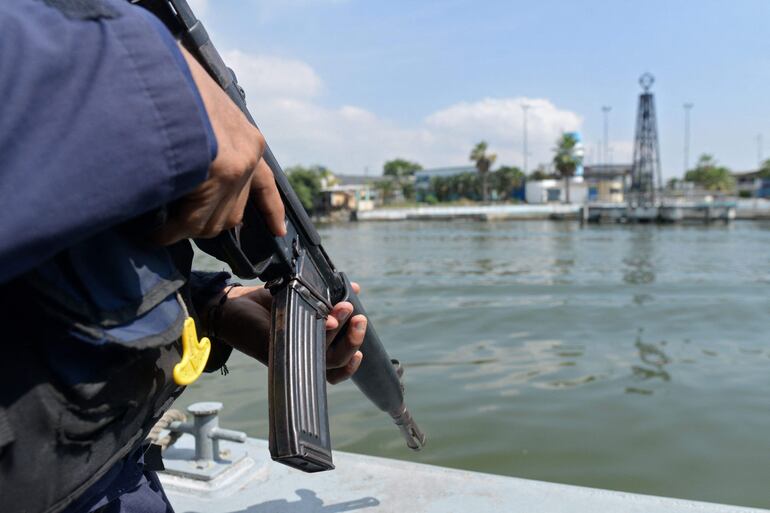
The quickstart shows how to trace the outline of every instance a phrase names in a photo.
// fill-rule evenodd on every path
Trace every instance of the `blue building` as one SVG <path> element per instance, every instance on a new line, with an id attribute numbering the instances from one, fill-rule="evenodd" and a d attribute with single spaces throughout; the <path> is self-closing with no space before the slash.
<path id="1" fill-rule="evenodd" d="M 736 181 L 736 187 L 739 196 L 750 198 L 763 198 L 770 199 L 770 178 L 763 177 L 764 172 L 760 170 L 758 171 L 739 173 L 734 173 L 733 175 Z"/>

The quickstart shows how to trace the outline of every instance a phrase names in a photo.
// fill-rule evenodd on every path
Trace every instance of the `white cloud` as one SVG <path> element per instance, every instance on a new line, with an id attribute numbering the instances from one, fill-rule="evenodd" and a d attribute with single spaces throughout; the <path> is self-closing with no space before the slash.
<path id="1" fill-rule="evenodd" d="M 310 66 L 300 61 L 267 56 L 258 56 L 245 53 L 238 50 L 224 51 L 223 58 L 227 65 L 236 72 L 239 82 L 249 94 L 257 98 L 268 97 L 311 97 L 316 95 L 321 91 L 322 81 Z"/>
<path id="2" fill-rule="evenodd" d="M 488 98 L 474 102 L 463 102 L 450 106 L 432 114 L 426 118 L 426 125 L 433 132 L 457 144 L 463 144 L 469 151 L 470 145 L 483 139 L 488 141 L 492 150 L 498 153 L 498 163 L 520 165 L 523 159 L 523 105 L 529 105 L 527 117 L 527 133 L 529 161 L 532 165 L 547 160 L 550 156 L 550 151 L 556 140 L 562 132 L 579 130 L 583 119 L 571 111 L 558 109 L 553 103 L 545 99 L 516 97 L 514 98 Z"/>
<path id="3" fill-rule="evenodd" d="M 522 104 L 531 105 L 528 115 L 529 164 L 531 170 L 537 163 L 549 160 L 551 148 L 562 131 L 579 130 L 582 120 L 576 113 L 557 108 L 550 100 L 534 98 L 488 98 L 473 102 L 457 103 L 430 114 L 415 126 L 401 126 L 357 106 L 345 105 L 333 108 L 325 106 L 316 98 L 323 89 L 322 80 L 312 68 L 301 61 L 253 55 L 238 51 L 224 53 L 225 62 L 235 70 L 246 92 L 251 111 L 283 166 L 298 164 L 322 164 L 341 174 L 362 174 L 367 167 L 371 175 L 380 174 L 384 161 L 397 157 L 415 160 L 428 167 L 469 164 L 468 155 L 473 145 L 482 139 L 488 141 L 491 151 L 498 153 L 498 164 L 520 165 L 522 161 Z"/>

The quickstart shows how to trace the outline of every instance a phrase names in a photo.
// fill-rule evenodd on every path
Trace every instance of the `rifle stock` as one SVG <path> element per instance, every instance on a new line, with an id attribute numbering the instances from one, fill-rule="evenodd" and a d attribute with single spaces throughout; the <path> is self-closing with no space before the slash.
<path id="1" fill-rule="evenodd" d="M 248 279 L 260 277 L 273 295 L 269 369 L 270 416 L 270 451 L 273 459 L 307 472 L 333 469 L 326 398 L 324 318 L 339 301 L 350 301 L 354 307 L 353 315 L 366 313 L 345 274 L 336 270 L 321 244 L 320 237 L 268 145 L 262 157 L 272 171 L 285 206 L 287 234 L 277 238 L 268 231 L 256 207 L 250 201 L 246 206 L 242 227 L 223 233 L 215 239 L 195 241 L 202 250 L 229 264 L 236 276 Z M 394 420 L 411 449 L 419 450 L 427 440 L 413 420 L 404 402 L 404 389 L 401 379 L 403 370 L 398 362 L 390 359 L 370 320 L 361 350 L 364 356 L 360 367 L 352 379 L 367 398 Z M 232 71 L 226 67 L 201 23 L 195 16 L 185 0 L 132 0 L 156 14 L 183 43 L 256 127 L 245 103 L 245 96 Z"/>

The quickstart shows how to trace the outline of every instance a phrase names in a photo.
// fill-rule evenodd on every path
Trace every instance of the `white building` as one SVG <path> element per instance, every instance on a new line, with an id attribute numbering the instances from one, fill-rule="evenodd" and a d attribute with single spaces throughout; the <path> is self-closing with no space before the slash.
<path id="1" fill-rule="evenodd" d="M 561 179 L 547 179 L 539 181 L 528 180 L 525 185 L 525 198 L 527 202 L 531 204 L 562 203 L 566 202 L 565 180 Z M 582 177 L 571 177 L 569 185 L 569 203 L 580 204 L 586 203 L 588 196 L 588 188 Z"/>

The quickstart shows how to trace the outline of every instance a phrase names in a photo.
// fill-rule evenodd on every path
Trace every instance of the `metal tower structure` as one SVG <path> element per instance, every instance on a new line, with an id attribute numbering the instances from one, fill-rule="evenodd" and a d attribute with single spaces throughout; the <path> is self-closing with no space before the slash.
<path id="1" fill-rule="evenodd" d="M 643 89 L 643 93 L 639 97 L 633 160 L 631 186 L 629 192 L 629 198 L 631 206 L 646 207 L 656 206 L 656 196 L 662 184 L 658 137 L 654 98 L 650 90 L 654 82 L 653 74 L 645 73 L 640 77 L 639 82 Z"/>

